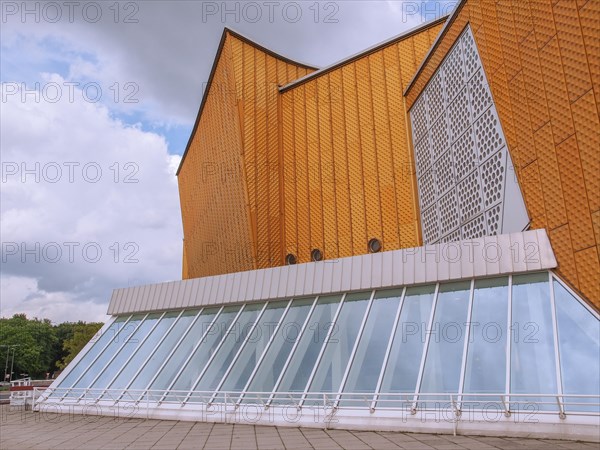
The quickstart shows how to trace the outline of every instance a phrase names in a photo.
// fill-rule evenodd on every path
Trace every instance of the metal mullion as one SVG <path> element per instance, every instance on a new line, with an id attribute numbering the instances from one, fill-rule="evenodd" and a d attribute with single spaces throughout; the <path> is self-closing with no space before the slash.
<path id="1" fill-rule="evenodd" d="M 344 293 L 341 299 L 332 321 L 331 326 L 328 331 L 324 341 L 318 355 L 306 385 L 302 396 L 299 403 L 300 408 L 302 406 L 306 398 L 307 394 L 322 358 L 326 348 L 328 345 L 331 334 L 337 323 L 338 318 L 345 300 L 347 293 Z"/>
<path id="2" fill-rule="evenodd" d="M 353 362 L 357 351 L 358 346 L 363 334 L 365 326 L 372 308 L 372 306 L 376 290 L 373 290 L 362 321 L 352 350 L 342 379 L 340 385 L 336 399 L 334 403 L 334 408 L 337 407 L 341 398 L 341 394 L 343 391 Z"/>
<path id="3" fill-rule="evenodd" d="M 472 311 L 474 300 L 474 291 L 475 279 L 472 279 L 471 282 L 468 307 L 467 316 L 465 335 L 465 339 L 462 357 L 461 369 L 458 390 L 457 403 L 457 409 L 461 411 L 462 396 L 464 388 L 464 383 L 466 368 L 467 357 L 468 347 L 470 339 L 471 329 Z"/>
<path id="4" fill-rule="evenodd" d="M 423 349 L 422 359 L 421 360 L 415 389 L 415 393 L 413 399 L 413 410 L 416 410 L 416 406 L 418 398 L 418 395 L 420 391 L 423 374 L 426 359 L 429 348 L 430 339 L 431 335 L 431 329 L 435 315 L 439 294 L 439 290 L 440 284 L 437 282 L 434 293 L 434 298 L 432 303 L 432 307 L 428 324 L 428 329 L 426 329 L 426 337 Z"/>
<path id="5" fill-rule="evenodd" d="M 134 315 L 130 315 L 124 323 L 122 327 L 118 329 L 113 338 L 109 340 L 103 348 L 93 360 L 89 363 L 87 367 L 80 375 L 72 384 L 72 385 L 66 392 L 61 399 L 61 400 L 69 394 L 74 387 L 89 370 L 91 366 L 95 363 L 108 347 L 113 340 L 117 338 L 117 337 L 125 327 L 130 321 L 133 316 Z"/>
<path id="6" fill-rule="evenodd" d="M 184 362 L 165 392 L 159 401 L 160 404 L 168 394 L 168 393 L 179 378 L 181 374 L 185 369 L 189 363 L 191 359 L 210 331 L 219 317 L 225 306 L 221 306 L 221 307 L 207 329 L 203 334 L 200 340 L 197 342 L 187 358 Z M 204 310 L 204 308 L 199 312 L 199 317 Z"/>
<path id="7" fill-rule="evenodd" d="M 295 341 L 289 354 L 276 382 L 273 387 L 270 397 L 266 404 L 267 406 L 271 403 L 287 369 L 293 357 L 297 347 L 303 336 L 306 328 L 311 318 L 320 296 L 317 295 L 315 298 L 301 329 Z"/>
<path id="8" fill-rule="evenodd" d="M 391 352 L 391 351 L 397 330 L 405 298 L 407 288 L 404 286 L 398 306 L 390 336 L 382 364 L 382 366 L 378 380 L 370 409 L 374 410 L 378 398 L 385 373 Z"/>
<path id="9" fill-rule="evenodd" d="M 130 381 L 125 387 L 119 398 L 120 399 L 135 380 L 149 361 L 152 358 L 163 341 L 164 340 L 160 340 L 152 350 L 144 361 L 139 368 L 132 377 Z M 179 314 L 175 320 L 167 330 L 163 336 L 167 336 L 170 332 L 178 322 L 180 318 L 184 311 L 183 309 Z"/>
<path id="10" fill-rule="evenodd" d="M 219 390 L 228 376 L 237 360 L 247 344 L 252 334 L 256 328 L 266 309 L 270 302 L 266 301 L 264 305 L 259 314 L 241 345 L 221 379 L 214 392 L 213 395 L 209 401 L 209 404 L 213 402 Z"/>
<path id="11" fill-rule="evenodd" d="M 506 362 L 505 391 L 505 395 L 506 395 L 504 403 L 505 409 L 505 415 L 508 415 L 510 410 L 510 396 L 511 362 L 512 340 L 512 290 L 512 275 L 509 275 L 508 280 L 508 297 L 507 330 Z"/>
<path id="12" fill-rule="evenodd" d="M 277 334 L 282 326 L 291 306 L 293 299 L 290 299 L 285 309 L 279 322 L 267 344 L 264 349 L 248 379 L 237 402 L 238 404 L 242 400 L 256 373 L 274 340 Z"/>
<path id="13" fill-rule="evenodd" d="M 157 320 L 156 322 L 139 344 L 138 348 L 133 352 L 118 371 L 113 377 L 107 385 L 107 386 L 102 393 L 100 397 L 104 396 L 106 392 L 114 382 L 131 360 L 137 353 L 142 346 L 143 346 L 145 342 L 153 332 L 160 322 L 166 313 L 166 310 Z M 143 319 L 146 320 L 149 314 Z"/>
<path id="14" fill-rule="evenodd" d="M 113 325 L 118 316 L 110 316 L 107 322 L 103 324 L 100 330 L 97 331 L 94 336 L 75 357 L 69 364 L 58 376 L 54 381 L 59 387 L 64 380 L 72 371 L 74 367 L 78 365 L 94 346 L 96 343 L 92 341 L 96 335 L 101 336 Z M 58 387 L 55 389 L 59 389 Z"/>
<path id="15" fill-rule="evenodd" d="M 90 388 L 94 384 L 101 375 L 105 372 L 108 367 L 112 362 L 124 349 L 127 341 L 122 344 L 122 345 L 113 355 L 107 362 L 104 366 L 98 373 L 94 379 L 90 383 Z M 147 313 L 140 322 L 135 328 L 131 334 L 130 337 L 134 335 L 146 319 L 150 313 Z"/>
<path id="16" fill-rule="evenodd" d="M 158 377 L 168 362 L 178 349 L 182 341 L 186 338 L 190 331 L 197 321 L 201 314 L 196 314 L 196 315 L 174 346 L 170 353 L 165 359 L 152 378 L 145 388 L 144 393 L 148 391 L 154 382 Z M 180 316 L 177 321 L 179 321 L 181 316 L 185 310 L 183 310 Z"/>
<path id="17" fill-rule="evenodd" d="M 556 371 L 557 391 L 559 395 L 558 399 L 559 413 L 560 417 L 564 419 L 564 404 L 561 367 L 560 362 L 558 335 L 558 330 L 556 308 L 554 286 L 552 280 L 552 276 L 550 272 L 548 272 L 548 281 L 550 285 L 550 292 L 551 308 L 553 331 L 554 350 L 555 356 Z"/>
<path id="18" fill-rule="evenodd" d="M 196 379 L 182 403 L 183 405 L 188 401 L 197 385 L 224 343 L 227 337 L 230 333 L 232 329 L 236 324 L 239 317 L 247 304 L 243 304 L 232 321 L 215 350 Z"/>

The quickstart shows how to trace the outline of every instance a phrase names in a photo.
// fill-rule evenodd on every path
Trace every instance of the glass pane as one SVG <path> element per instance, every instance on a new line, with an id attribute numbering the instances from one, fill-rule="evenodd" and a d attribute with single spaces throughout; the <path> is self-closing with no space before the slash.
<path id="1" fill-rule="evenodd" d="M 115 376 L 132 354 L 138 351 L 142 342 L 151 329 L 155 324 L 161 315 L 162 314 L 151 314 L 146 318 L 127 342 L 120 349 L 117 354 L 104 371 L 93 384 L 91 387 L 95 389 L 102 389 L 106 388 L 108 384 Z"/>
<path id="2" fill-rule="evenodd" d="M 371 296 L 371 292 L 360 293 L 347 295 L 331 335 L 327 343 L 322 357 L 310 386 L 309 392 L 339 392 L 341 388 L 341 383 L 359 332 Z M 322 405 L 322 396 L 318 400 Z"/>
<path id="3" fill-rule="evenodd" d="M 366 393 L 370 395 L 360 396 L 350 396 L 344 395 L 341 402 L 341 406 L 352 406 L 369 407 L 376 389 L 382 367 L 383 361 L 388 345 L 403 290 L 390 290 L 388 291 L 378 291 L 374 298 L 364 330 L 345 385 L 343 390 L 347 393 Z"/>
<path id="4" fill-rule="evenodd" d="M 110 386 L 108 389 L 115 390 L 108 395 L 118 398 L 123 393 L 123 389 L 126 388 L 145 361 L 150 355 L 152 351 L 165 336 L 166 332 L 179 316 L 179 312 L 166 313 L 145 341 Z"/>
<path id="5" fill-rule="evenodd" d="M 327 296 L 325 297 L 320 297 L 303 333 L 277 390 L 279 392 L 304 392 L 309 378 L 329 329 L 333 326 L 333 320 L 342 296 Z"/>
<path id="6" fill-rule="evenodd" d="M 246 305 L 238 318 L 226 335 L 222 344 L 206 371 L 193 390 L 197 391 L 210 391 L 215 390 L 218 386 L 236 354 L 245 341 L 265 304 L 261 303 Z"/>
<path id="7" fill-rule="evenodd" d="M 100 355 L 96 361 L 90 365 L 88 369 L 83 375 L 80 380 L 76 382 L 75 387 L 80 388 L 89 388 L 92 382 L 109 362 L 121 347 L 127 346 L 130 339 L 137 327 L 143 319 L 145 315 L 134 315 L 128 323 L 123 326 L 118 334 L 109 343 L 104 351 Z"/>
<path id="8" fill-rule="evenodd" d="M 141 391 L 146 389 L 161 366 L 171 353 L 178 342 L 193 320 L 196 314 L 196 311 L 190 312 L 187 311 L 182 314 L 168 333 L 162 340 L 143 368 L 130 385 L 128 391 L 137 390 L 137 392 L 132 392 L 128 394 L 135 398 L 143 393 Z"/>
<path id="9" fill-rule="evenodd" d="M 202 337 L 204 332 L 210 324 L 218 311 L 219 309 L 213 308 L 200 315 L 183 338 L 178 346 L 169 357 L 165 365 L 152 384 L 150 389 L 157 392 L 167 389 L 170 385 L 179 370 L 191 353 L 195 345 Z M 196 311 L 192 314 L 197 315 L 199 311 Z"/>
<path id="10" fill-rule="evenodd" d="M 475 285 L 467 357 L 463 393 L 505 393 L 506 387 L 506 350 L 508 335 L 507 331 L 508 303 L 508 278 L 499 278 L 487 280 L 476 280 Z M 500 402 L 500 397 L 472 396 L 465 395 L 462 400 L 473 408 L 484 408 L 487 402 Z"/>
<path id="11" fill-rule="evenodd" d="M 187 396 L 194 383 L 195 383 L 210 358 L 222 340 L 224 336 L 240 309 L 240 306 L 228 306 L 223 309 L 212 325 L 210 321 L 202 319 L 205 325 L 206 331 L 203 339 L 194 352 L 184 369 L 173 384 L 172 391 L 176 391 L 174 395 L 181 396 Z"/>
<path id="12" fill-rule="evenodd" d="M 195 347 L 209 329 L 211 324 L 219 312 L 220 308 L 209 308 L 204 309 L 189 331 L 183 339 L 174 353 L 173 353 L 161 372 L 153 383 L 151 389 L 159 391 L 168 389 L 181 368 L 188 358 Z M 169 389 L 169 393 L 163 392 L 168 400 L 182 401 L 187 395 L 187 391 L 174 393 Z"/>
<path id="13" fill-rule="evenodd" d="M 257 324 L 253 331 L 249 336 L 247 342 L 220 389 L 222 391 L 242 391 L 246 385 L 252 372 L 256 366 L 270 339 L 275 331 L 283 313 L 289 302 L 287 301 L 270 303 Z"/>
<path id="14" fill-rule="evenodd" d="M 461 366 L 464 346 L 470 289 L 470 282 L 460 282 L 440 285 L 434 318 L 430 331 L 429 345 L 427 350 L 423 376 L 420 388 L 420 393 L 457 393 L 459 389 Z M 450 401 L 450 396 L 420 396 L 420 408 L 435 408 L 436 402 L 444 404 Z"/>
<path id="15" fill-rule="evenodd" d="M 513 279 L 511 328 L 512 332 L 511 357 L 511 394 L 557 394 L 557 377 L 555 359 L 550 295 L 549 288 L 548 273 L 538 274 L 514 276 Z M 511 409 L 528 410 L 535 408 L 542 410 L 556 410 L 556 400 L 551 398 L 545 398 L 529 396 L 510 397 L 511 403 Z"/>
<path id="16" fill-rule="evenodd" d="M 589 395 L 600 396 L 600 362 L 599 358 L 600 336 L 600 321 L 558 282 L 554 281 L 555 304 L 557 312 L 558 333 L 563 389 L 564 394 Z M 565 410 L 570 411 L 589 411 L 600 412 L 600 406 L 577 405 L 569 403 L 598 403 L 598 398 L 590 399 L 571 397 L 564 399 L 567 403 Z"/>
<path id="17" fill-rule="evenodd" d="M 273 389 L 280 375 L 292 349 L 295 343 L 300 337 L 300 332 L 306 320 L 314 299 L 299 299 L 293 301 L 291 307 L 286 315 L 280 328 L 267 352 L 248 389 L 249 392 L 271 392 Z M 253 403 L 255 401 L 250 397 L 246 397 L 244 401 Z"/>
<path id="18" fill-rule="evenodd" d="M 58 387 L 60 388 L 71 387 L 73 384 L 88 367 L 91 363 L 111 340 L 115 338 L 129 316 L 119 316 L 114 321 L 102 334 L 98 334 L 91 339 L 96 341 L 95 342 L 85 355 L 81 359 L 70 371 L 62 381 Z M 65 393 L 61 391 L 57 391 L 56 394 L 61 395 Z"/>
<path id="19" fill-rule="evenodd" d="M 398 326 L 395 333 L 380 392 L 383 394 L 388 393 L 409 393 L 414 394 L 425 341 L 426 331 L 432 308 L 435 286 L 425 286 L 423 287 L 415 287 L 407 289 L 403 303 Z M 381 395 L 376 407 L 401 407 L 403 403 L 398 396 L 389 396 Z M 414 396 L 409 395 L 411 403 Z"/>

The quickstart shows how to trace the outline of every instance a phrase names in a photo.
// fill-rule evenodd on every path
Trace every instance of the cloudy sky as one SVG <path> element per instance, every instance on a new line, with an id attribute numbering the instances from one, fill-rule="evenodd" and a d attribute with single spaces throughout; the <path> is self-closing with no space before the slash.
<path id="1" fill-rule="evenodd" d="M 106 307 L 114 288 L 181 278 L 181 217 L 175 172 L 190 133 L 224 25 L 228 26 L 276 52 L 320 68 L 448 12 L 456 2 L 389 1 L 291 2 L 114 1 L 96 2 L 2 2 L 0 81 L 2 85 L 0 109 L 2 181 L 1 188 L 1 229 L 2 255 L 0 316 L 7 317 L 19 312 L 57 322 L 83 320 L 106 320 Z"/>

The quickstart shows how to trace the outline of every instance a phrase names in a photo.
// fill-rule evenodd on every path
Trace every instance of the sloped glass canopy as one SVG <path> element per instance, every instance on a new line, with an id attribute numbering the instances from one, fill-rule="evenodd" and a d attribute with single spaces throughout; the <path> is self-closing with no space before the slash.
<path id="1" fill-rule="evenodd" d="M 430 409 L 450 400 L 464 408 L 483 408 L 487 402 L 503 403 L 513 410 L 530 403 L 545 411 L 597 413 L 600 390 L 600 323 L 598 316 L 549 271 L 530 274 L 324 296 L 115 317 L 83 355 L 78 356 L 52 388 L 47 401 L 78 398 L 131 402 L 175 403 L 188 406 L 228 402 L 262 405 L 309 405 L 323 401 L 324 395 L 335 407 L 367 409 L 397 408 L 407 404 L 414 409 Z"/>

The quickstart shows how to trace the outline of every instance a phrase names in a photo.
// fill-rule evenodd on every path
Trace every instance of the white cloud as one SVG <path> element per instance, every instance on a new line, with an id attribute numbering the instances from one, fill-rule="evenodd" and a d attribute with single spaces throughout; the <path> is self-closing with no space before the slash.
<path id="1" fill-rule="evenodd" d="M 380 1 L 326 2 L 301 2 L 303 20 L 293 23 L 281 14 L 286 2 L 279 3 L 273 22 L 263 10 L 263 20 L 253 24 L 242 16 L 217 14 L 203 17 L 202 8 L 210 4 L 223 9 L 224 2 L 157 1 L 121 3 L 120 20 L 114 21 L 114 3 L 90 2 L 102 6 L 102 19 L 96 22 L 82 18 L 83 4 L 78 6 L 73 21 L 65 9 L 61 21 L 46 20 L 42 2 L 34 2 L 27 8 L 41 7 L 41 21 L 31 14 L 23 17 L 20 10 L 6 18 L 0 29 L 1 53 L 0 78 L 5 86 L 24 83 L 30 88 L 37 83 L 48 90 L 37 100 L 30 93 L 23 102 L 19 93 L 2 99 L 0 116 L 2 155 L 3 169 L 18 170 L 2 184 L 1 221 L 3 245 L 14 243 L 13 247 L 3 248 L 1 316 L 22 312 L 55 320 L 97 320 L 104 312 L 112 288 L 180 278 L 181 256 L 181 218 L 174 173 L 180 158 L 169 154 L 164 137 L 146 130 L 161 130 L 169 139 L 172 152 L 182 152 L 201 99 L 203 84 L 208 78 L 223 27 L 229 26 L 282 55 L 322 67 L 409 29 L 424 21 L 420 10 L 405 14 L 432 2 Z M 80 89 L 75 89 L 72 103 L 65 82 L 98 83 L 103 91 L 98 103 L 85 102 Z M 55 103 L 48 101 L 55 83 L 62 87 L 62 98 Z M 134 103 L 124 103 L 124 96 L 133 92 L 125 83 L 134 83 Z M 86 181 L 98 166 L 102 171 L 99 182 Z M 22 168 L 38 171 L 39 183 L 31 173 L 22 182 Z M 136 7 L 133 24 L 125 21 L 131 3 Z M 99 262 L 90 262 L 97 244 L 103 252 Z M 49 182 L 58 166 L 63 172 L 56 183 Z M 243 8 L 244 2 L 227 2 L 227 8 Z M 54 243 L 63 253 L 54 264 L 48 260 L 56 257 Z M 134 250 L 137 263 L 122 262 Z M 124 183 L 127 174 L 139 179 L 139 183 Z M 134 127 L 117 120 L 117 115 L 129 123 L 140 122 Z M 69 182 L 69 167 L 73 167 L 73 182 Z M 4 2 L 20 8 L 23 2 Z M 25 249 L 33 249 L 33 254 L 19 254 Z M 119 98 L 115 101 L 115 82 Z M 82 255 L 84 246 L 90 254 Z M 69 248 L 74 251 L 70 262 Z"/>
<path id="2" fill-rule="evenodd" d="M 75 89 L 74 101 L 70 102 L 65 92 L 57 102 L 50 102 L 42 94 L 38 100 L 31 94 L 23 100 L 19 94 L 5 96 L 2 106 L 2 201 L 1 205 L 2 251 L 2 316 L 25 312 L 57 320 L 97 320 L 100 311 L 105 311 L 112 288 L 180 278 L 182 232 L 175 172 L 180 157 L 168 154 L 167 145 L 163 137 L 123 123 L 112 117 L 108 109 L 98 103 L 86 102 L 80 91 Z M 47 75 L 46 82 L 62 85 L 64 80 L 57 75 Z M 1 86 L 6 94 L 7 84 Z"/>

